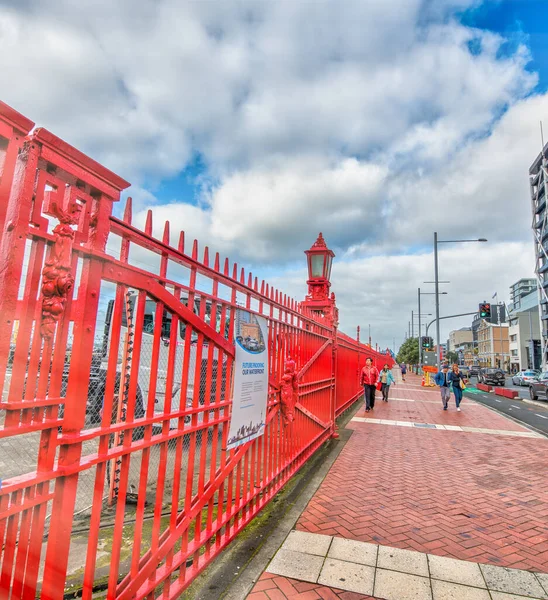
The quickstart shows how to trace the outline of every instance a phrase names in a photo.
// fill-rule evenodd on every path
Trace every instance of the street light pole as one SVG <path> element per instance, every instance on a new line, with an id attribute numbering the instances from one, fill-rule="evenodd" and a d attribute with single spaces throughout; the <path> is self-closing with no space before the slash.
<path id="1" fill-rule="evenodd" d="M 411 337 L 414 338 L 414 312 L 412 309 L 411 314 L 412 318 L 411 320 L 411 324 L 412 330 Z"/>
<path id="2" fill-rule="evenodd" d="M 438 262 L 438 236 L 437 232 L 434 232 L 434 251 L 435 273 L 435 303 L 436 325 L 436 365 L 439 371 L 440 363 L 440 334 L 439 311 L 439 285 Z"/>
<path id="3" fill-rule="evenodd" d="M 439 370 L 440 364 L 440 327 L 439 320 L 440 322 L 439 311 L 439 284 L 438 261 L 438 243 L 456 243 L 479 242 L 487 242 L 486 238 L 459 240 L 438 240 L 437 232 L 434 232 L 434 251 L 435 273 L 435 282 L 436 308 L 436 364 Z"/>
<path id="4" fill-rule="evenodd" d="M 421 316 L 420 295 L 420 288 L 418 288 L 418 316 L 419 324 L 418 322 L 419 330 L 418 342 L 419 348 L 419 368 L 421 367 L 422 363 L 422 354 L 421 333 Z"/>

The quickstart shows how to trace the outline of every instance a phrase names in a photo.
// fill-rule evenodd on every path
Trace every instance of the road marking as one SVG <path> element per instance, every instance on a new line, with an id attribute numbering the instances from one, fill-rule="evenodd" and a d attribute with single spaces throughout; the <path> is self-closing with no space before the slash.
<path id="1" fill-rule="evenodd" d="M 502 401 L 498 399 L 495 399 L 495 401 L 501 403 Z"/>
<path id="2" fill-rule="evenodd" d="M 536 413 L 534 414 L 539 417 L 544 419 L 548 419 L 548 417 L 547 416 Z"/>
<path id="3" fill-rule="evenodd" d="M 521 407 L 513 405 L 511 405 L 513 408 L 520 409 Z"/>
<path id="4" fill-rule="evenodd" d="M 483 428 L 475 428 L 471 427 L 425 423 L 419 423 L 411 421 L 399 421 L 382 419 L 359 417 L 353 417 L 352 422 L 367 424 L 368 426 L 377 425 L 404 427 L 410 427 L 416 429 L 421 429 L 453 431 L 457 431 L 471 433 L 478 433 L 529 438 L 543 438 L 544 436 L 538 433 L 523 428 L 523 431 L 507 430 L 498 430 Z"/>

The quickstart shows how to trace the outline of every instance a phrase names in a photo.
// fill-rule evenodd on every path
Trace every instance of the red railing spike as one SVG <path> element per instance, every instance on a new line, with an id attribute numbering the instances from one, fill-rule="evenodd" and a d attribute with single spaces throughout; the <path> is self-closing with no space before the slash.
<path id="1" fill-rule="evenodd" d="M 147 212 L 145 224 L 145 228 L 144 230 L 146 235 L 150 236 L 152 235 L 153 219 L 152 211 L 150 208 Z"/>
<path id="2" fill-rule="evenodd" d="M 224 269 L 223 272 L 225 276 L 229 276 L 229 260 L 227 256 L 225 259 L 224 265 Z"/>
<path id="3" fill-rule="evenodd" d="M 252 280 L 253 282 L 252 274 L 253 273 L 249 272 L 248 277 L 248 281 L 247 286 L 250 288 L 252 288 Z"/>
<path id="4" fill-rule="evenodd" d="M 237 281 L 237 274 L 238 268 L 237 263 L 234 263 L 233 268 L 232 279 L 235 281 Z"/>
<path id="5" fill-rule="evenodd" d="M 131 224 L 132 220 L 132 197 L 128 196 L 126 200 L 123 219 L 125 223 Z"/>
<path id="6" fill-rule="evenodd" d="M 264 296 L 265 294 L 265 283 L 264 278 L 261 282 L 260 294 Z"/>
<path id="7" fill-rule="evenodd" d="M 163 239 L 163 243 L 167 245 L 171 244 L 170 243 L 170 224 L 169 220 L 167 220 L 164 225 Z"/>
<path id="8" fill-rule="evenodd" d="M 240 277 L 240 282 L 241 284 L 245 284 L 245 272 L 244 267 L 241 268 Z"/>
<path id="9" fill-rule="evenodd" d="M 258 292 L 258 279 L 256 276 L 254 280 L 254 285 L 253 287 L 254 291 Z"/>
<path id="10" fill-rule="evenodd" d="M 179 252 L 180 252 L 184 254 L 185 238 L 185 234 L 183 230 L 181 230 L 179 234 L 178 248 Z"/>
<path id="11" fill-rule="evenodd" d="M 270 298 L 269 291 L 269 285 L 267 282 L 266 285 L 265 296 L 268 298 Z"/>
<path id="12" fill-rule="evenodd" d="M 218 252 L 216 252 L 215 256 L 214 265 L 214 269 L 216 272 L 220 272 L 220 257 Z"/>
<path id="13" fill-rule="evenodd" d="M 194 260 L 198 260 L 198 241 L 195 239 L 193 243 L 192 258 Z"/>
<path id="14" fill-rule="evenodd" d="M 204 251 L 203 264 L 204 266 L 209 267 L 209 251 L 208 246 L 205 246 Z"/>

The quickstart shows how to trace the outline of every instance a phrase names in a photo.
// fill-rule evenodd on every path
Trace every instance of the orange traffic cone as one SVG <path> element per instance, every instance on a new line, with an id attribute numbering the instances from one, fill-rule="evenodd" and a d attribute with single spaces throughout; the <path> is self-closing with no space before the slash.
<path id="1" fill-rule="evenodd" d="M 424 374 L 422 377 L 421 386 L 425 386 L 425 379 Z"/>

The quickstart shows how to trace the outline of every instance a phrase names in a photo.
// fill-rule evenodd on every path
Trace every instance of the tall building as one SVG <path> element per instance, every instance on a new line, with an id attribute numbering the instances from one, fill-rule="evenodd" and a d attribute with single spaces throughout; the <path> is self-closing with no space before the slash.
<path id="1" fill-rule="evenodd" d="M 464 344 L 473 342 L 473 332 L 471 327 L 464 327 L 457 330 L 454 330 L 449 333 L 448 350 L 454 352 L 460 346 Z"/>
<path id="2" fill-rule="evenodd" d="M 511 370 L 515 372 L 529 368 L 539 368 L 541 364 L 540 337 L 538 296 L 536 288 L 536 279 L 535 284 L 535 289 L 527 295 L 520 298 L 518 302 L 512 304 L 508 306 L 509 326 L 509 345 Z"/>
<path id="3" fill-rule="evenodd" d="M 532 278 L 524 278 L 513 284 L 510 288 L 511 304 L 515 306 L 518 310 L 520 307 L 520 301 L 523 297 L 527 296 L 532 292 L 537 290 L 537 283 L 536 279 Z"/>
<path id="4" fill-rule="evenodd" d="M 548 361 L 547 353 L 548 349 L 548 213 L 547 209 L 548 187 L 548 144 L 546 144 L 529 169 L 530 188 L 533 218 L 532 226 L 535 242 L 535 256 L 536 262 L 535 271 L 539 288 L 541 345 L 542 366 L 544 370 Z"/>

